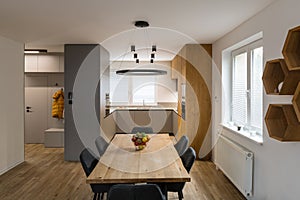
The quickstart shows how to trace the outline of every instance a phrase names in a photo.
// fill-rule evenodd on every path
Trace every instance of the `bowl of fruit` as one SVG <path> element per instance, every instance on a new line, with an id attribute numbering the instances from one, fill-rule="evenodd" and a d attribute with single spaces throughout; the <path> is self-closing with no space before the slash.
<path id="1" fill-rule="evenodd" d="M 135 146 L 136 150 L 141 150 L 145 148 L 146 146 L 146 144 L 150 139 L 149 135 L 148 135 L 143 132 L 137 132 L 136 134 L 132 136 L 132 139 L 131 139 Z"/>

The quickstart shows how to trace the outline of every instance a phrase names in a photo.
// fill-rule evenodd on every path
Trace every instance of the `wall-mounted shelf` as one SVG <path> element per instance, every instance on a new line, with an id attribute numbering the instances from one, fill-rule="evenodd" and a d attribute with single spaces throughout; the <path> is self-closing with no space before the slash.
<path id="1" fill-rule="evenodd" d="M 290 70 L 300 70 L 300 26 L 290 29 L 287 35 L 284 46 L 282 52 L 282 53 L 289 69 Z"/>
<path id="2" fill-rule="evenodd" d="M 294 94 L 292 101 L 293 106 L 297 117 L 299 122 L 300 122 L 300 83 L 298 83 L 298 85 Z"/>
<path id="3" fill-rule="evenodd" d="M 300 70 L 295 70 L 289 71 L 284 59 L 276 59 L 267 62 L 264 70 L 263 77 L 262 76 L 264 86 L 267 94 L 282 95 L 293 95 L 300 80 Z M 279 89 L 279 85 L 282 81 L 282 85 Z"/>
<path id="4" fill-rule="evenodd" d="M 269 133 L 269 136 L 277 140 L 282 141 L 300 141 L 300 123 L 297 119 L 297 117 L 292 105 L 286 104 L 270 104 L 265 118 L 266 125 Z"/>

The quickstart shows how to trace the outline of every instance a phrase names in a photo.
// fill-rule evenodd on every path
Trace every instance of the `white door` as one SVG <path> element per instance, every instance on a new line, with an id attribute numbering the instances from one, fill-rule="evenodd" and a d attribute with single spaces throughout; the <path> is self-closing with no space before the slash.
<path id="1" fill-rule="evenodd" d="M 32 76 L 26 75 L 25 80 L 25 143 L 44 143 L 44 132 L 47 128 L 47 76 Z"/>

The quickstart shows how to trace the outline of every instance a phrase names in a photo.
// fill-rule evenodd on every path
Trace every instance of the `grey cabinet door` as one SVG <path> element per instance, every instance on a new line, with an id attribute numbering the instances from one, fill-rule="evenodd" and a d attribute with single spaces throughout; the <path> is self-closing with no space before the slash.
<path id="1" fill-rule="evenodd" d="M 47 128 L 47 76 L 29 76 L 31 77 L 26 77 L 25 82 L 25 143 L 44 143 L 44 132 Z"/>
<path id="2" fill-rule="evenodd" d="M 100 96 L 99 92 L 100 64 L 100 45 L 96 44 L 65 44 L 65 67 L 64 71 L 65 79 L 65 136 L 64 145 L 65 149 L 64 154 L 65 160 L 72 161 L 79 161 L 79 156 L 84 147 L 89 147 L 96 153 L 98 153 L 94 142 L 95 142 L 96 137 L 100 135 L 99 114 L 99 103 Z"/>

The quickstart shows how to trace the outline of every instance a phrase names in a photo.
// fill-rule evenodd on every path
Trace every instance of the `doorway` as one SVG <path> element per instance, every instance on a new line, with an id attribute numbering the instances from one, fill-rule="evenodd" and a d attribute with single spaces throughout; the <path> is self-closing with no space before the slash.
<path id="1" fill-rule="evenodd" d="M 44 143 L 44 132 L 47 128 L 47 76 L 34 76 L 26 75 L 25 78 L 25 144 L 32 143 Z"/>
<path id="2" fill-rule="evenodd" d="M 61 73 L 38 73 L 40 74 L 32 73 L 26 73 L 25 76 L 25 144 L 46 144 L 52 143 L 54 144 L 49 146 L 57 146 L 56 144 L 58 141 L 61 145 L 61 135 L 63 134 L 64 122 L 62 119 L 58 120 L 57 118 L 52 118 L 52 104 L 53 100 L 52 95 L 57 91 L 63 89 L 64 83 L 64 75 Z"/>

